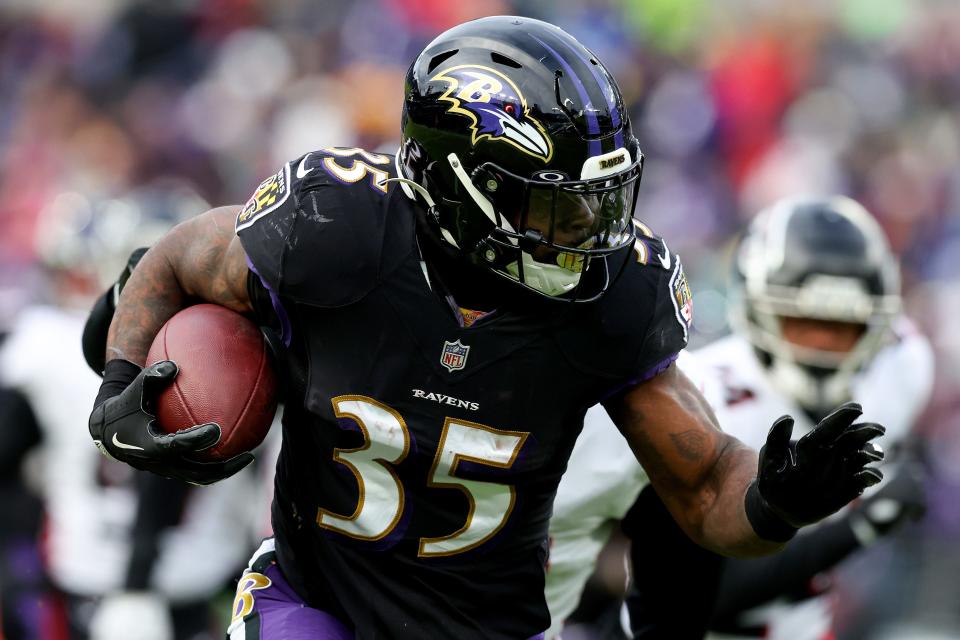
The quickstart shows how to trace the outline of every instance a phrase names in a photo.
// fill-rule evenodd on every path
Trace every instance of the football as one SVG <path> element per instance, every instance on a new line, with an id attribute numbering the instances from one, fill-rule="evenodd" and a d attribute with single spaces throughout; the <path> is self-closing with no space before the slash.
<path id="1" fill-rule="evenodd" d="M 199 304 L 184 309 L 169 319 L 156 336 L 148 354 L 147 364 L 163 360 L 172 360 L 179 366 L 179 373 L 172 383 L 162 391 L 157 400 L 156 415 L 160 427 L 168 433 L 199 424 L 214 422 L 221 426 L 221 439 L 216 445 L 193 456 L 200 460 L 224 460 L 254 448 L 262 442 L 272 423 L 277 407 L 277 385 L 266 342 L 255 324 L 240 314 L 220 306 L 211 304 Z"/>

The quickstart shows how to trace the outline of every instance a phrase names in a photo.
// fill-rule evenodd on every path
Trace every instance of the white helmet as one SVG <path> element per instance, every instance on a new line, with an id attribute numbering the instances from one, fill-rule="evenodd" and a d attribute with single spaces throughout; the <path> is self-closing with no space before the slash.
<path id="1" fill-rule="evenodd" d="M 745 234 L 736 253 L 732 291 L 732 325 L 750 340 L 776 387 L 813 414 L 824 412 L 851 398 L 851 380 L 892 337 L 891 324 L 901 307 L 898 264 L 878 223 L 861 205 L 841 195 L 828 198 L 783 199 L 758 214 Z M 802 347 L 785 340 L 780 322 L 783 316 L 861 324 L 865 327 L 853 349 L 844 353 Z"/>

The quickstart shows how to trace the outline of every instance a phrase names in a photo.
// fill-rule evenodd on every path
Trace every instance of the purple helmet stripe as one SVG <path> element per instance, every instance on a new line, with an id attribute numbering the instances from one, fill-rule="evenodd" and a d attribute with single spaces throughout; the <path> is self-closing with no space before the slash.
<path id="1" fill-rule="evenodd" d="M 562 66 L 564 70 L 572 80 L 581 100 L 587 108 L 585 112 L 588 134 L 594 135 L 600 133 L 599 123 L 595 113 L 590 109 L 591 103 L 586 88 L 567 61 L 555 50 L 546 43 L 536 36 L 532 37 L 546 48 Z M 602 152 L 600 140 L 592 139 L 588 141 L 588 152 L 591 156 L 598 155 Z"/>
<path id="2" fill-rule="evenodd" d="M 606 98 L 607 106 L 611 114 L 611 125 L 618 130 L 614 135 L 615 149 L 623 147 L 623 136 L 620 127 L 622 123 L 621 116 L 617 107 L 613 92 L 607 89 L 612 89 L 611 84 L 611 80 L 601 73 L 599 66 L 591 62 L 589 58 L 584 58 L 581 52 L 577 48 L 571 47 L 571 49 L 577 57 L 581 59 L 585 67 L 589 70 L 596 82 L 602 95 Z"/>

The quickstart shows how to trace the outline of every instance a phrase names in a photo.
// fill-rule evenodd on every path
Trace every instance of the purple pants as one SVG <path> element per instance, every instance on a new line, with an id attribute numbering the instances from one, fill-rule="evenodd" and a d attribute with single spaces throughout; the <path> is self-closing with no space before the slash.
<path id="1" fill-rule="evenodd" d="M 275 562 L 274 543 L 272 538 L 264 541 L 251 560 L 249 567 L 239 581 L 233 607 L 231 623 L 227 632 L 228 640 L 354 640 L 354 633 L 336 618 L 320 610 L 308 607 L 290 586 Z"/>
<path id="2" fill-rule="evenodd" d="M 270 538 L 264 541 L 254 555 L 239 581 L 233 607 L 231 623 L 227 632 L 228 640 L 355 640 L 353 631 L 332 615 L 306 605 L 287 582 L 275 561 L 274 540 Z M 538 634 L 528 640 L 543 640 L 543 634 Z"/>

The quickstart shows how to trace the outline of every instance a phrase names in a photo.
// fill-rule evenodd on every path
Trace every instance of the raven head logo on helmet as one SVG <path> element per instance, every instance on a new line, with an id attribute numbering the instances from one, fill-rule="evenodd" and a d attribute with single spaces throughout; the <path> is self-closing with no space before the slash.
<path id="1" fill-rule="evenodd" d="M 471 263 L 548 298 L 582 302 L 598 299 L 621 273 L 636 237 L 632 217 L 644 159 L 631 129 L 618 86 L 601 62 L 587 49 L 560 28 L 534 19 L 499 16 L 464 23 L 436 37 L 413 62 L 406 76 L 401 147 L 397 157 L 399 179 L 408 196 L 421 199 L 428 211 L 426 218 L 429 234 Z"/>
<path id="2" fill-rule="evenodd" d="M 513 81 L 499 71 L 479 65 L 463 65 L 450 68 L 430 79 L 443 80 L 451 85 L 439 99 L 451 102 L 449 112 L 462 114 L 470 119 L 473 133 L 472 142 L 474 146 L 483 137 L 504 141 L 533 156 L 549 162 L 552 156 L 552 145 L 541 124 L 530 116 L 526 101 Z"/>

